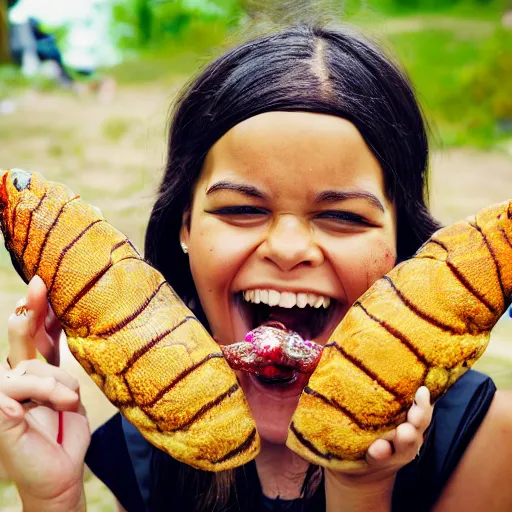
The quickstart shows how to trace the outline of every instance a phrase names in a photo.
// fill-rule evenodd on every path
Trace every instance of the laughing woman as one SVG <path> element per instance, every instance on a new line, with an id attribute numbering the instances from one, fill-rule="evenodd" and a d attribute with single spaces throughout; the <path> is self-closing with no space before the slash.
<path id="1" fill-rule="evenodd" d="M 409 258 L 439 226 L 426 207 L 428 146 L 423 119 L 408 80 L 379 50 L 356 35 L 332 29 L 300 26 L 237 46 L 207 67 L 182 93 L 171 122 L 167 168 L 150 218 L 146 239 L 146 258 L 159 270 L 221 345 L 241 341 L 249 330 L 272 319 L 323 345 L 356 299 L 399 261 Z M 254 461 L 239 469 L 215 474 L 195 470 L 154 449 L 118 414 L 89 438 L 87 423 L 80 411 L 76 381 L 56 366 L 27 360 L 2 373 L 9 378 L 0 395 L 0 459 L 9 477 L 16 482 L 27 511 L 85 510 L 82 481 L 84 454 L 89 467 L 112 489 L 122 507 L 130 511 L 197 511 L 480 510 L 504 511 L 512 509 L 512 486 L 507 484 L 507 468 L 512 452 L 512 403 L 503 392 L 497 392 L 490 378 L 473 371 L 467 372 L 432 409 L 427 388 L 420 388 L 405 423 L 369 448 L 364 472 L 342 473 L 311 466 L 285 446 L 287 427 L 308 378 L 295 374 L 275 379 L 239 373 L 239 378 L 262 440 L 262 450 Z M 48 356 L 60 332 L 48 309 L 44 285 L 36 277 L 29 285 L 26 316 L 12 316 L 9 322 L 9 341 L 15 349 L 35 343 Z M 35 434 L 18 401 L 33 397 L 54 407 L 38 417 L 47 435 Z M 65 445 L 55 445 L 58 409 L 68 411 Z"/>

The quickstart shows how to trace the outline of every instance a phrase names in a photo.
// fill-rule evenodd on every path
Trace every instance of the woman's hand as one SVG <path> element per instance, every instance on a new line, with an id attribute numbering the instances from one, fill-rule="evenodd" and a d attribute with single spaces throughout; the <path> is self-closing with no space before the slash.
<path id="1" fill-rule="evenodd" d="M 400 468 L 412 461 L 418 454 L 424 440 L 424 434 L 432 419 L 433 407 L 430 402 L 430 395 L 427 387 L 420 387 L 415 396 L 415 402 L 408 412 L 406 421 L 380 439 L 376 440 L 369 448 L 366 455 L 367 467 L 359 470 L 349 470 L 345 472 L 326 470 L 325 475 L 326 480 L 327 510 L 338 510 L 341 503 L 347 504 L 343 510 L 390 510 L 390 500 L 396 474 Z"/>
<path id="2" fill-rule="evenodd" d="M 9 480 L 14 480 L 24 504 L 24 510 L 39 510 L 64 511 L 81 510 L 84 506 L 82 481 L 85 455 L 90 439 L 89 426 L 79 399 L 78 382 L 62 369 L 35 359 L 38 350 L 49 361 L 55 364 L 59 362 L 59 338 L 61 329 L 46 300 L 46 289 L 41 279 L 36 276 L 29 284 L 26 305 L 18 308 L 17 314 L 12 314 L 8 321 L 9 355 L 9 365 L 0 367 L 0 463 Z"/>

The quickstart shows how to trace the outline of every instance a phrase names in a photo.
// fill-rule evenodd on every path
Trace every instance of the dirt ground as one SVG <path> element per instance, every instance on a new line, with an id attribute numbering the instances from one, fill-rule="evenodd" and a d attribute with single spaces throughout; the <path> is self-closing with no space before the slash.
<path id="1" fill-rule="evenodd" d="M 179 81 L 174 84 L 122 88 L 108 104 L 94 97 L 79 98 L 69 93 L 47 92 L 29 92 L 14 99 L 15 112 L 0 117 L 0 168 L 18 167 L 40 172 L 50 179 L 64 182 L 88 201 L 99 207 L 107 219 L 132 239 L 138 247 L 142 247 L 145 224 L 165 159 L 166 123 L 169 106 L 179 85 Z M 432 156 L 432 207 L 435 214 L 444 224 L 459 220 L 483 207 L 512 197 L 512 159 L 510 155 L 496 152 L 481 152 L 470 149 L 455 149 L 435 152 Z M 512 387 L 512 320 L 503 318 L 496 328 L 489 348 L 478 367 L 490 373 L 501 387 Z M 5 324 L 18 299 L 24 294 L 25 287 L 12 268 L 3 246 L 0 250 L 0 361 L 7 355 Z M 93 429 L 115 412 L 63 346 L 63 364 L 82 381 L 82 395 Z M 97 480 L 88 476 L 86 490 L 90 511 L 113 510 L 112 500 Z M 0 484 L 0 510 L 4 512 L 21 510 L 14 488 Z"/>

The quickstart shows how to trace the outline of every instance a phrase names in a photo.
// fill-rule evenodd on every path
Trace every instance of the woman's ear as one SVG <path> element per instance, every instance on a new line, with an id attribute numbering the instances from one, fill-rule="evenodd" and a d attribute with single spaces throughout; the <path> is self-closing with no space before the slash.
<path id="1" fill-rule="evenodd" d="M 182 216 L 182 222 L 180 230 L 180 244 L 184 252 L 188 252 L 189 241 L 190 237 L 190 210 L 186 210 Z"/>

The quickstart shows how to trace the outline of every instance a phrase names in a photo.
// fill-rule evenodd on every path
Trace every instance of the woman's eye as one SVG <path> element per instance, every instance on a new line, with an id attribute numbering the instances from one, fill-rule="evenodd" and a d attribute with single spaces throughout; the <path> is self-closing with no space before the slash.
<path id="1" fill-rule="evenodd" d="M 264 215 L 268 212 L 263 209 L 251 206 L 233 206 L 229 207 L 224 207 L 214 210 L 208 210 L 205 212 L 218 215 L 230 215 L 237 216 L 235 215 L 245 216 L 260 215 Z"/>
<path id="2" fill-rule="evenodd" d="M 317 218 L 324 219 L 332 220 L 354 224 L 365 225 L 369 226 L 373 225 L 373 224 L 360 215 L 351 212 L 343 211 L 336 211 L 324 211 L 317 215 Z"/>

